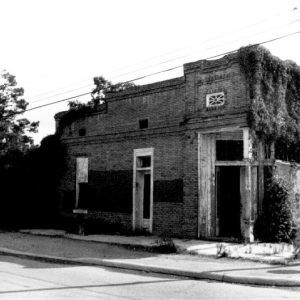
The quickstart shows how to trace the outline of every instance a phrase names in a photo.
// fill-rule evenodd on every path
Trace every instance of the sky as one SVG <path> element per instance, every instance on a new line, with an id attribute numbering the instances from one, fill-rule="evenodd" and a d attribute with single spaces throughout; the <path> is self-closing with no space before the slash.
<path id="1" fill-rule="evenodd" d="M 101 75 L 114 82 L 126 81 L 198 60 L 205 59 L 251 44 L 262 42 L 300 31 L 300 0 L 209 0 L 68 0 L 0 0 L 1 15 L 0 20 L 0 70 L 6 70 L 16 76 L 19 85 L 25 89 L 25 99 L 29 104 L 28 109 L 90 92 L 93 86 L 93 77 Z M 67 108 L 67 101 L 61 103 L 26 112 L 23 116 L 33 121 L 40 121 L 39 133 L 34 136 L 36 143 L 49 134 L 53 134 L 55 130 L 54 114 Z M 300 65 L 300 33 L 268 43 L 264 44 L 273 54 L 283 59 L 291 59 Z M 134 83 L 143 84 L 181 76 L 183 72 L 181 67 L 172 71 L 144 78 Z M 78 100 L 88 101 L 91 96 L 77 97 Z"/>

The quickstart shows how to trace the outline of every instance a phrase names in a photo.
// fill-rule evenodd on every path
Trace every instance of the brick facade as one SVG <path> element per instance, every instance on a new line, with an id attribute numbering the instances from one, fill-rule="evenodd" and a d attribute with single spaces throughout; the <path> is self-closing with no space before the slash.
<path id="1" fill-rule="evenodd" d="M 89 158 L 88 174 L 89 198 L 86 204 L 90 217 L 104 221 L 115 220 L 128 230 L 132 228 L 132 215 L 134 208 L 132 207 L 134 160 L 133 154 L 135 149 L 153 148 L 153 204 L 153 233 L 185 237 L 199 237 L 199 231 L 199 141 L 198 133 L 225 128 L 247 128 L 246 115 L 249 106 L 245 79 L 240 70 L 237 55 L 233 54 L 214 61 L 200 61 L 184 65 L 184 76 L 179 78 L 136 87 L 107 97 L 107 112 L 95 113 L 79 120 L 75 120 L 70 126 L 65 127 L 60 138 L 67 148 L 67 169 L 61 181 L 62 202 L 69 200 L 69 214 L 75 203 L 76 177 L 76 157 L 85 157 Z M 219 107 L 206 108 L 206 95 L 222 91 L 225 96 L 225 104 Z M 140 129 L 138 121 L 148 119 L 148 128 Z M 58 124 L 61 113 L 55 117 Z M 80 136 L 79 132 L 83 129 L 85 134 Z"/>

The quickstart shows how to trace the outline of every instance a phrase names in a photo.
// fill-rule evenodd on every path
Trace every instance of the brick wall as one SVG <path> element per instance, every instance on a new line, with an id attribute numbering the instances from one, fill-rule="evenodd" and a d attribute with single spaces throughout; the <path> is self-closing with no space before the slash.
<path id="1" fill-rule="evenodd" d="M 247 93 L 244 75 L 241 72 L 239 64 L 236 55 L 231 55 L 220 59 L 211 61 L 202 61 L 186 64 L 184 67 L 186 80 L 186 110 L 190 115 L 195 117 L 200 116 L 206 118 L 231 114 L 238 112 L 243 112 L 248 108 Z M 224 92 L 225 96 L 225 105 L 214 108 L 206 108 L 206 95 L 217 92 Z"/>
<path id="2" fill-rule="evenodd" d="M 184 108 L 184 92 L 183 77 L 175 79 L 130 89 L 130 93 L 125 91 L 118 94 L 107 98 L 107 113 L 99 113 L 77 121 L 64 129 L 63 138 L 77 139 L 81 128 L 86 128 L 86 136 L 108 135 L 110 134 L 136 132 L 139 128 L 139 120 L 148 118 L 149 128 L 170 127 L 178 124 L 183 116 Z"/>
<path id="3" fill-rule="evenodd" d="M 160 233 L 167 231 L 177 235 L 181 232 L 181 222 L 176 221 L 181 218 L 181 205 L 183 201 L 183 186 L 182 149 L 182 138 L 180 135 L 168 136 L 163 136 L 159 135 L 150 139 L 124 139 L 116 142 L 106 143 L 82 143 L 75 145 L 68 145 L 69 155 L 67 172 L 62 181 L 62 190 L 74 191 L 75 187 L 75 165 L 77 156 L 85 156 L 89 157 L 89 182 L 95 191 L 92 195 L 93 200 L 88 201 L 93 204 L 89 208 L 93 210 L 97 208 L 108 215 L 110 211 L 112 217 L 116 214 L 123 214 L 121 218 L 125 228 L 131 226 L 131 217 L 132 205 L 133 151 L 138 148 L 154 147 L 154 217 L 153 221 L 155 230 Z M 172 225 L 167 225 L 165 221 L 162 222 L 166 207 L 173 208 L 169 210 L 168 220 Z M 126 179 L 120 180 L 124 174 L 128 175 Z M 118 181 L 112 180 L 114 176 Z M 106 186 L 100 181 L 105 181 Z M 123 217 L 127 214 L 126 218 Z"/>
<path id="4" fill-rule="evenodd" d="M 154 175 L 153 234 L 164 234 L 176 236 L 197 237 L 198 217 L 198 150 L 197 131 L 202 130 L 227 126 L 246 126 L 246 110 L 247 106 L 246 97 L 246 86 L 235 56 L 231 56 L 214 61 L 202 61 L 184 65 L 184 77 L 133 88 L 115 95 L 111 95 L 107 100 L 107 113 L 98 113 L 76 121 L 64 130 L 61 139 L 67 145 L 68 153 L 67 163 L 68 167 L 62 179 L 61 191 L 68 191 L 74 194 L 75 186 L 75 168 L 76 156 L 89 156 L 89 167 L 90 185 L 95 187 L 93 197 L 94 208 L 99 200 L 98 215 L 105 214 L 105 220 L 114 219 L 117 215 L 123 227 L 130 228 L 132 220 L 132 196 L 129 192 L 132 188 L 133 160 L 133 149 L 148 148 L 154 148 Z M 206 94 L 218 91 L 224 91 L 226 98 L 225 106 L 212 110 L 205 107 Z M 116 188 L 119 178 L 126 175 L 128 179 L 121 181 L 118 191 L 107 197 L 103 197 L 103 189 L 108 193 Z M 149 129 L 139 129 L 139 120 L 147 118 L 149 122 Z M 80 128 L 86 128 L 86 136 L 78 136 Z M 97 181 L 103 181 L 97 185 Z"/>

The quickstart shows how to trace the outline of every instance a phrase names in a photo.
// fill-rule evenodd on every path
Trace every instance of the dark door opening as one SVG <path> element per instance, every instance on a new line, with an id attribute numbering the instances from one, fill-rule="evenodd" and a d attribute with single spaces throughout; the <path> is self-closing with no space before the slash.
<path id="1" fill-rule="evenodd" d="M 240 167 L 232 166 L 222 166 L 220 167 L 216 167 L 216 185 L 217 215 L 216 213 L 217 220 L 218 236 L 223 237 L 241 238 L 240 221 L 241 204 L 240 187 Z"/>
<path id="2" fill-rule="evenodd" d="M 150 185 L 151 179 L 150 174 L 144 174 L 144 182 L 143 199 L 143 218 L 146 219 L 150 219 Z"/>

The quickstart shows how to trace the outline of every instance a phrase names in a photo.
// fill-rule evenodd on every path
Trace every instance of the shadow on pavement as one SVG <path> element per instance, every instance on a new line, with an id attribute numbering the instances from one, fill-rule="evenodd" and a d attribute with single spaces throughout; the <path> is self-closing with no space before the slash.
<path id="1" fill-rule="evenodd" d="M 108 259 L 136 259 L 141 258 L 154 257 L 158 255 L 157 253 L 147 251 L 138 247 L 125 247 L 121 245 L 115 245 L 103 243 L 68 239 L 60 237 L 51 237 L 37 236 L 26 234 L 11 232 L 13 233 L 0 233 L 0 247 L 22 252 L 67 258 L 85 258 Z"/>

